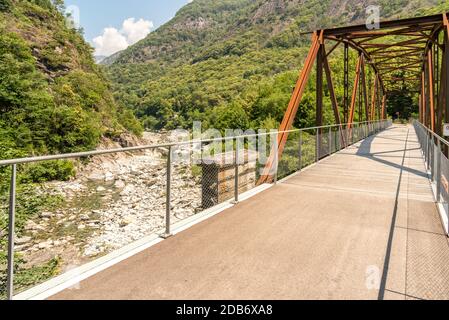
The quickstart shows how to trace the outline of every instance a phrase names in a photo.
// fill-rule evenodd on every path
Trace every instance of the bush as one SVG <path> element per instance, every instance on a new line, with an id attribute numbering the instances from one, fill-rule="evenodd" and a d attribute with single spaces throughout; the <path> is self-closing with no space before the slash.
<path id="1" fill-rule="evenodd" d="M 11 0 L 0 0 L 0 11 L 9 11 L 11 9 L 12 5 Z"/>
<path id="2" fill-rule="evenodd" d="M 143 128 L 141 123 L 136 118 L 132 112 L 132 111 L 128 109 L 123 111 L 123 112 L 119 114 L 119 122 L 128 130 L 138 136 L 141 136 L 143 132 Z"/>
<path id="3" fill-rule="evenodd" d="M 75 175 L 75 170 L 73 162 L 65 160 L 58 160 L 54 161 L 50 161 L 39 163 L 31 164 L 26 166 L 22 172 L 19 177 L 21 183 L 40 183 L 48 181 L 52 181 L 56 180 L 61 181 L 67 181 Z"/>

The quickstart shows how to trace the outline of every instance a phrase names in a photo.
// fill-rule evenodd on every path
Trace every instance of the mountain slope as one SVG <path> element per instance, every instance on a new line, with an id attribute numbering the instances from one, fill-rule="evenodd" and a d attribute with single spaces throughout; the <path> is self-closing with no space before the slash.
<path id="1" fill-rule="evenodd" d="M 380 5 L 382 19 L 401 18 L 441 12 L 449 9 L 449 4 L 443 0 L 397 0 L 393 1 L 337 0 L 227 0 L 223 1 L 195 0 L 179 11 L 173 19 L 141 41 L 119 54 L 107 69 L 113 82 L 116 97 L 134 110 L 148 128 L 190 127 L 193 120 L 203 121 L 203 125 L 221 128 L 225 126 L 236 127 L 238 123 L 244 127 L 273 127 L 280 121 L 300 67 L 307 52 L 310 36 L 301 33 L 321 28 L 363 23 L 367 17 L 366 8 L 370 5 Z M 296 125 L 312 124 L 313 94 L 313 83 L 306 94 Z M 336 60 L 340 52 L 336 51 Z"/>
<path id="2" fill-rule="evenodd" d="M 130 113 L 116 103 L 111 93 L 109 85 L 102 72 L 95 64 L 92 55 L 92 49 L 83 39 L 82 35 L 76 30 L 71 28 L 55 4 L 61 5 L 61 1 L 37 0 L 0 0 L 0 158 L 48 153 L 77 151 L 95 148 L 102 136 L 117 137 L 129 128 L 139 132 L 139 127 Z"/>

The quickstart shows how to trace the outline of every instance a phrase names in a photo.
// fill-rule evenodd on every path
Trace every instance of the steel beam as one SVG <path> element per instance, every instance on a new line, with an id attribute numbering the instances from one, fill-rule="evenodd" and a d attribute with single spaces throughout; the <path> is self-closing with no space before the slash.
<path id="1" fill-rule="evenodd" d="M 346 145 L 345 137 L 344 136 L 341 129 L 341 118 L 338 106 L 338 102 L 336 96 L 334 87 L 332 77 L 330 66 L 328 61 L 326 52 L 324 44 L 322 45 L 323 49 L 323 66 L 325 71 L 328 88 L 331 102 L 334 114 L 335 121 L 338 126 L 339 124 L 339 130 L 343 144 Z"/>
<path id="2" fill-rule="evenodd" d="M 399 20 L 389 21 L 385 21 L 380 23 L 380 28 L 379 30 L 396 28 L 412 26 L 421 25 L 429 25 L 442 22 L 442 18 L 441 13 L 437 15 Z M 342 35 L 358 32 L 367 32 L 366 24 L 361 25 L 346 27 L 336 28 L 324 30 L 325 35 L 335 35 L 333 36 Z"/>
<path id="3" fill-rule="evenodd" d="M 317 127 L 321 127 L 323 124 L 323 57 L 324 55 L 323 44 L 320 44 L 316 60 L 317 60 L 316 67 L 316 125 Z M 318 159 L 316 160 L 320 160 L 319 158 L 321 154 L 322 138 L 322 133 L 323 133 L 321 129 L 317 129 L 317 137 L 316 144 Z"/>
<path id="4" fill-rule="evenodd" d="M 348 129 L 351 129 L 352 125 L 354 121 L 354 116 L 357 99 L 358 87 L 359 87 L 360 79 L 360 73 L 362 62 L 363 57 L 360 53 L 358 60 L 356 68 L 356 73 L 354 83 L 350 109 L 349 113 L 348 124 Z"/>
<path id="5" fill-rule="evenodd" d="M 382 115 L 382 120 L 385 120 L 386 118 L 386 103 L 387 97 L 385 93 L 384 94 L 382 100 L 382 109 L 381 113 Z"/>
<path id="6" fill-rule="evenodd" d="M 444 99 L 443 105 L 444 105 L 445 122 L 449 124 L 449 96 L 448 98 L 449 92 L 449 22 L 446 14 L 443 14 L 444 18 L 444 24 L 445 28 L 444 33 L 444 52 L 443 56 L 444 66 L 442 72 L 445 76 L 445 81 L 442 87 L 441 91 L 443 91 L 442 95 Z"/>
<path id="7" fill-rule="evenodd" d="M 361 73 L 362 85 L 362 90 L 363 100 L 365 108 L 365 121 L 369 121 L 369 106 L 367 93 L 366 78 L 365 61 L 363 58 L 362 61 Z"/>
<path id="8" fill-rule="evenodd" d="M 429 81 L 428 85 L 429 87 L 430 111 L 430 128 L 434 133 L 435 131 L 435 98 L 434 91 L 435 85 L 434 78 L 433 59 L 432 50 L 428 50 L 427 57 L 428 55 L 428 69 Z"/>
<path id="9" fill-rule="evenodd" d="M 349 47 L 348 43 L 345 43 L 344 48 L 344 123 L 347 123 L 349 118 L 348 116 L 349 108 Z"/>
<path id="10" fill-rule="evenodd" d="M 377 78 L 377 74 L 374 74 L 373 88 L 371 100 L 371 105 L 370 120 L 372 120 L 376 119 L 375 109 L 377 92 L 377 83 L 378 79 Z"/>
<path id="11" fill-rule="evenodd" d="M 301 71 L 291 98 L 279 130 L 280 134 L 279 133 L 277 148 L 271 150 L 270 156 L 259 180 L 258 184 L 265 183 L 271 179 L 270 174 L 275 158 L 280 158 L 282 154 L 289 134 L 286 131 L 290 130 L 292 126 L 298 110 L 308 80 L 310 76 L 313 65 L 317 56 L 320 45 L 323 41 L 323 32 L 314 32 L 312 38 L 312 44 L 307 57 L 303 68 Z"/>

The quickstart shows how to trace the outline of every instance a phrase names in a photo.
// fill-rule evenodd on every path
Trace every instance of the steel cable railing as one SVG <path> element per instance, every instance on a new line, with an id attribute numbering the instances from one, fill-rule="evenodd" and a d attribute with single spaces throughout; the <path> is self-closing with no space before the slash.
<path id="1" fill-rule="evenodd" d="M 432 183 L 432 187 L 436 200 L 439 205 L 445 231 L 449 234 L 449 165 L 448 154 L 449 146 L 449 142 L 432 131 L 419 122 L 415 120 L 413 124 L 421 147 L 426 167 L 428 171 L 430 179 Z"/>
<path id="2" fill-rule="evenodd" d="M 15 291 L 14 280 L 15 263 L 14 259 L 16 238 L 15 233 L 16 222 L 17 190 L 19 166 L 38 162 L 67 159 L 84 159 L 97 156 L 135 152 L 164 150 L 165 158 L 155 165 L 154 172 L 164 170 L 163 181 L 149 181 L 151 174 L 142 176 L 141 181 L 135 182 L 142 188 L 150 184 L 154 188 L 164 189 L 151 197 L 159 202 L 158 210 L 150 213 L 156 216 L 166 218 L 158 220 L 156 227 L 164 226 L 163 237 L 170 237 L 174 220 L 178 220 L 227 201 L 239 202 L 241 194 L 256 187 L 256 183 L 265 164 L 261 156 L 262 151 L 269 154 L 273 146 L 277 149 L 278 136 L 281 132 L 274 131 L 269 133 L 249 134 L 216 139 L 193 140 L 171 143 L 106 150 L 6 160 L 0 161 L 0 168 L 9 166 L 11 170 L 8 205 L 3 206 L 4 212 L 0 212 L 8 217 L 6 248 L 7 252 L 6 279 L 6 288 L 0 291 L 6 292 L 6 299 L 12 299 Z M 291 130 L 281 158 L 276 160 L 272 173 L 274 183 L 304 168 L 369 136 L 377 133 L 391 126 L 391 121 L 384 120 L 380 121 L 354 123 L 350 125 L 333 125 Z M 195 165 L 190 162 L 177 162 L 175 155 L 179 150 L 186 150 L 192 154 L 199 149 L 201 161 Z M 133 190 L 126 190 L 119 193 L 128 201 L 132 200 Z M 259 142 L 263 137 L 267 140 L 264 148 L 260 148 Z M 222 153 L 230 144 L 232 152 Z M 257 150 L 251 149 L 257 139 Z M 163 191 L 166 199 L 159 199 Z M 187 183 L 187 192 L 181 192 Z M 124 184 L 119 178 L 116 185 Z M 56 216 L 65 216 L 63 211 Z M 135 203 L 130 207 L 135 206 L 139 207 L 139 203 Z M 210 152 L 214 147 L 217 152 Z M 149 210 L 146 206 L 142 211 Z M 0 239 L 6 236 L 0 234 Z"/>

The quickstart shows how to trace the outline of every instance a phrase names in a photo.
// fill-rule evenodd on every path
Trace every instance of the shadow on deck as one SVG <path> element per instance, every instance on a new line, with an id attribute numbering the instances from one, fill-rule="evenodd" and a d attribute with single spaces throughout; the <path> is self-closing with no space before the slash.
<path id="1" fill-rule="evenodd" d="M 323 160 L 318 164 L 235 206 L 85 280 L 76 289 L 63 291 L 51 299 L 385 299 L 449 299 L 449 242 L 443 231 L 415 133 L 412 127 L 396 126 Z"/>

